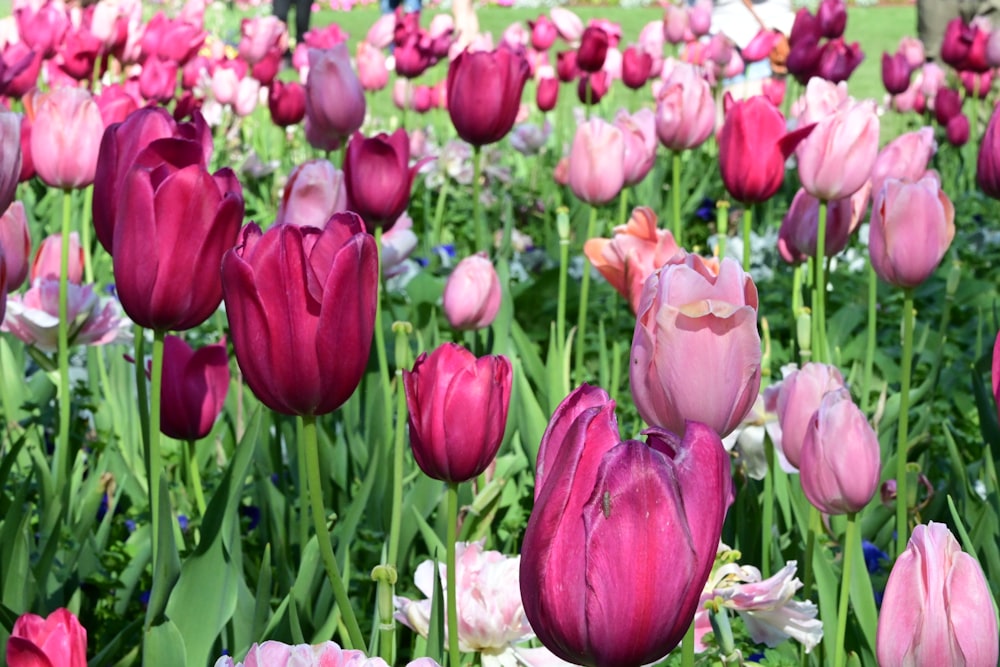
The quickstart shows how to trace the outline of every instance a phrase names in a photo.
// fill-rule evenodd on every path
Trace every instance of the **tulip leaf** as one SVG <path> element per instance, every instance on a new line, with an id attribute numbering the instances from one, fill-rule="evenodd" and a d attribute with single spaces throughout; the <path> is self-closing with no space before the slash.
<path id="1" fill-rule="evenodd" d="M 982 375 L 973 366 L 971 374 L 972 387 L 979 418 L 980 430 L 983 440 L 989 444 L 994 459 L 1000 458 L 1000 423 L 998 419 L 997 406 L 994 398 L 983 381 Z"/>
<path id="2" fill-rule="evenodd" d="M 443 543 L 432 527 L 428 524 L 425 518 L 413 507 L 413 515 L 417 523 L 420 532 L 428 548 L 429 553 L 445 553 L 445 548 Z"/>
<path id="3" fill-rule="evenodd" d="M 538 353 L 536 343 L 530 339 L 516 320 L 511 322 L 511 333 L 517 354 L 529 379 L 540 391 L 544 391 L 546 384 L 546 370 Z"/>
<path id="4" fill-rule="evenodd" d="M 143 667 L 161 667 L 167 665 L 174 667 L 186 667 L 187 661 L 185 646 L 185 638 L 174 623 L 170 619 L 152 627 L 146 632 L 143 647 Z"/>
<path id="5" fill-rule="evenodd" d="M 865 566 L 864 556 L 859 543 L 852 570 L 849 595 L 855 618 L 867 645 L 864 653 L 874 656 L 878 615 L 872 584 L 868 570 Z"/>
<path id="6" fill-rule="evenodd" d="M 269 542 L 265 545 L 255 589 L 255 603 L 253 621 L 250 636 L 256 638 L 261 637 L 270 612 L 271 594 L 271 546 Z"/>
<path id="7" fill-rule="evenodd" d="M 446 603 L 441 578 L 441 571 L 439 567 L 433 567 L 433 591 L 431 599 L 431 612 L 429 621 L 426 654 L 440 664 L 444 664 L 444 657 L 446 645 L 445 638 Z M 445 552 L 443 546 L 438 550 L 432 551 L 436 559 L 444 555 Z"/>
<path id="8" fill-rule="evenodd" d="M 521 361 L 518 357 L 513 360 L 514 371 L 513 400 L 515 406 L 516 422 L 521 441 L 529 460 L 530 466 L 534 469 L 541 440 L 547 426 L 547 420 L 545 414 L 529 384 L 526 375 L 522 370 Z"/>
<path id="9" fill-rule="evenodd" d="M 157 533 L 153 535 L 158 551 L 158 556 L 154 563 L 153 584 L 148 603 L 146 617 L 147 627 L 160 618 L 165 609 L 172 590 L 181 570 L 180 560 L 174 537 L 175 521 L 172 514 L 168 486 L 165 477 L 162 473 L 159 488 L 160 501 Z"/>

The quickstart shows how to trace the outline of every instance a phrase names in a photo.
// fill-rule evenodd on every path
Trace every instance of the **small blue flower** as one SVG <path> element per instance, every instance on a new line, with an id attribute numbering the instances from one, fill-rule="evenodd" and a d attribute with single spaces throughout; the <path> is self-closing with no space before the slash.
<path id="1" fill-rule="evenodd" d="M 189 520 L 187 516 L 183 514 L 179 514 L 177 518 L 180 527 L 182 532 L 187 532 L 189 525 Z"/>
<path id="2" fill-rule="evenodd" d="M 698 218 L 706 222 L 713 220 L 715 215 L 716 205 L 715 201 L 705 196 L 697 209 L 696 209 L 695 213 Z"/>
<path id="3" fill-rule="evenodd" d="M 127 530 L 131 533 L 136 530 L 136 524 L 134 520 L 130 519 L 126 519 L 124 523 Z"/>
<path id="4" fill-rule="evenodd" d="M 261 516 L 261 512 L 259 508 L 253 505 L 247 506 L 240 505 L 239 512 L 243 517 L 249 518 L 248 530 L 252 530 L 257 527 L 260 522 Z"/>
<path id="5" fill-rule="evenodd" d="M 864 539 L 862 545 L 866 568 L 870 574 L 875 574 L 882 571 L 885 563 L 889 561 L 889 555 L 880 549 L 874 544 Z"/>
<path id="6" fill-rule="evenodd" d="M 150 598 L 150 591 L 146 590 L 141 592 L 139 596 L 139 601 L 144 607 L 148 605 Z"/>

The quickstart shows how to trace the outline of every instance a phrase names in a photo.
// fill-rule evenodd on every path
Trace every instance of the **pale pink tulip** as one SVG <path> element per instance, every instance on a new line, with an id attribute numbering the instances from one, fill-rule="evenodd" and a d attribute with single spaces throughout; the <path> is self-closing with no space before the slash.
<path id="1" fill-rule="evenodd" d="M 698 0 L 689 8 L 689 26 L 692 33 L 697 38 L 708 34 L 711 27 L 713 3 L 712 0 Z"/>
<path id="2" fill-rule="evenodd" d="M 379 49 L 386 49 L 393 41 L 396 22 L 396 17 L 395 13 L 387 13 L 380 16 L 373 24 L 369 30 L 364 41 Z"/>
<path id="3" fill-rule="evenodd" d="M 251 115 L 256 107 L 260 99 L 261 83 L 257 80 L 251 77 L 245 77 L 239 81 L 236 93 L 236 97 L 232 104 L 234 112 L 237 116 L 244 117 Z"/>
<path id="4" fill-rule="evenodd" d="M 681 151 L 699 146 L 713 133 L 716 120 L 716 111 L 711 89 L 707 81 L 699 76 L 694 67 L 678 62 L 672 69 L 670 76 L 659 95 L 656 111 L 656 129 L 660 142 L 670 150 Z"/>
<path id="5" fill-rule="evenodd" d="M 622 131 L 613 125 L 599 118 L 594 118 L 578 126 L 569 156 L 569 184 L 575 195 L 581 200 L 593 205 L 601 205 L 609 202 L 617 196 L 623 187 L 625 175 L 624 170 L 625 140 Z"/>
<path id="6" fill-rule="evenodd" d="M 61 271 L 62 234 L 54 234 L 45 238 L 40 245 L 31 268 L 30 277 L 32 285 L 40 279 L 59 279 Z M 70 243 L 68 273 L 67 278 L 69 282 L 79 285 L 83 279 L 84 254 L 77 232 L 70 232 Z"/>
<path id="7" fill-rule="evenodd" d="M 17 290 L 28 276 L 28 260 L 31 249 L 31 239 L 24 207 L 19 200 L 11 204 L 0 218 L 0 245 L 6 268 L 6 293 Z M 6 294 L 0 294 L 0 298 L 5 298 Z"/>
<path id="8" fill-rule="evenodd" d="M 570 10 L 562 7 L 556 6 L 550 9 L 549 15 L 557 30 L 561 38 L 571 44 L 575 44 L 579 42 L 584 30 L 584 25 L 580 17 Z"/>
<path id="9" fill-rule="evenodd" d="M 219 658 L 214 667 L 388 667 L 382 658 L 369 658 L 361 650 L 345 650 L 332 641 L 314 645 L 303 644 L 289 645 L 274 640 L 253 644 L 243 662 L 236 662 L 230 655 Z M 438 663 L 429 658 L 421 658 L 407 663 L 407 667 L 441 667 Z"/>
<path id="10" fill-rule="evenodd" d="M 373 46 L 367 42 L 363 41 L 358 43 L 356 60 L 359 80 L 363 88 L 367 91 L 381 90 L 387 85 L 389 76 L 385 55 L 382 50 Z"/>
<path id="11" fill-rule="evenodd" d="M 57 88 L 39 96 L 35 102 L 35 114 L 31 134 L 31 147 L 32 161 L 37 175 L 48 185 L 59 188 L 71 189 L 93 184 L 97 163 L 97 158 L 104 126 L 99 108 L 89 92 L 80 88 Z"/>
<path id="12" fill-rule="evenodd" d="M 286 50 L 288 46 L 287 28 L 281 20 L 271 15 L 254 18 L 244 18 L 241 23 L 241 39 L 238 47 L 239 55 L 251 65 L 255 64 L 264 58 L 272 47 L 276 46 L 282 51 Z"/>
<path id="13" fill-rule="evenodd" d="M 614 124 L 622 131 L 625 144 L 624 160 L 625 174 L 624 184 L 629 186 L 638 184 L 645 179 L 655 163 L 656 153 L 658 144 L 655 115 L 651 109 L 643 108 L 632 114 L 622 109 L 616 114 Z"/>
<path id="14" fill-rule="evenodd" d="M 920 180 L 927 171 L 929 163 L 937 148 L 933 128 L 925 126 L 919 130 L 902 134 L 891 141 L 879 152 L 872 171 L 872 192 L 879 193 L 888 178 L 904 179 L 914 181 Z"/>
<path id="15" fill-rule="evenodd" d="M 314 159 L 306 162 L 296 167 L 288 178 L 274 224 L 288 223 L 322 229 L 333 214 L 347 210 L 347 197 L 343 182 L 343 172 L 324 159 Z"/>
<path id="16" fill-rule="evenodd" d="M 791 114 L 796 120 L 798 127 L 803 127 L 818 122 L 823 118 L 832 114 L 848 99 L 848 93 L 846 81 L 836 84 L 818 77 L 813 77 L 808 81 L 804 95 L 793 103 Z"/>
<path id="17" fill-rule="evenodd" d="M 442 300 L 444 313 L 452 327 L 459 330 L 475 330 L 487 327 L 493 322 L 499 312 L 502 296 L 502 290 L 497 272 L 485 253 L 479 253 L 461 260 L 449 276 L 445 286 Z"/>
<path id="18" fill-rule="evenodd" d="M 666 6 L 663 23 L 663 34 L 666 41 L 674 45 L 679 44 L 684 41 L 689 28 L 689 20 L 687 8 L 682 5 L 678 5 L 671 3 Z"/>
<path id="19" fill-rule="evenodd" d="M 927 99 L 934 99 L 938 90 L 944 86 L 946 81 L 947 76 L 944 70 L 937 63 L 931 62 L 927 62 L 921 70 L 922 78 L 921 90 Z"/>
<path id="20" fill-rule="evenodd" d="M 844 378 L 836 367 L 826 364 L 811 362 L 786 376 L 780 384 L 777 392 L 776 407 L 781 433 L 780 440 L 774 443 L 793 467 L 798 468 L 805 434 L 814 413 L 819 409 L 823 396 L 830 392 L 845 388 Z"/>
<path id="21" fill-rule="evenodd" d="M 879 120 L 872 101 L 855 103 L 847 102 L 832 114 L 819 121 L 808 136 L 801 142 L 796 150 L 800 179 L 807 192 L 820 199 L 830 200 L 847 198 L 859 190 L 870 177 L 878 153 L 879 139 Z"/>

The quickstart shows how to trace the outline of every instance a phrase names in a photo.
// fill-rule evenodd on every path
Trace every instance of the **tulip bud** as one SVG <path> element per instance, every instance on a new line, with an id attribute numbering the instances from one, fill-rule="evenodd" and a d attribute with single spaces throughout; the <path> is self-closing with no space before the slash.
<path id="1" fill-rule="evenodd" d="M 558 99 L 559 87 L 559 80 L 555 78 L 550 77 L 539 80 L 536 92 L 536 103 L 540 111 L 544 113 L 550 111 L 555 108 Z"/>
<path id="2" fill-rule="evenodd" d="M 934 106 L 935 118 L 940 125 L 946 125 L 951 118 L 961 113 L 962 103 L 961 97 L 959 92 L 951 88 L 941 87 L 934 97 Z"/>
<path id="3" fill-rule="evenodd" d="M 284 82 L 277 80 L 271 83 L 268 95 L 268 106 L 272 120 L 278 127 L 287 127 L 301 122 L 305 116 L 306 98 L 304 86 L 296 81 Z"/>
<path id="4" fill-rule="evenodd" d="M 549 13 L 553 23 L 560 37 L 565 41 L 569 43 L 574 43 L 580 40 L 584 31 L 583 23 L 579 16 L 570 10 L 559 6 L 554 6 Z"/>
<path id="5" fill-rule="evenodd" d="M 503 47 L 491 52 L 473 52 L 464 51 L 449 64 L 447 82 L 447 99 L 448 113 L 459 136 L 473 146 L 481 146 L 497 142 L 509 133 L 516 119 L 524 86 L 530 74 L 530 67 L 524 58 L 508 49 Z"/>
<path id="6" fill-rule="evenodd" d="M 607 72 L 602 70 L 591 74 L 582 74 L 578 80 L 577 91 L 578 98 L 582 104 L 589 105 L 595 105 L 599 103 L 607 93 L 610 87 L 610 78 Z"/>
<path id="7" fill-rule="evenodd" d="M 970 135 L 970 124 L 968 119 L 964 114 L 960 114 L 950 119 L 946 127 L 946 138 L 951 145 L 959 147 L 964 145 L 968 142 Z"/>
<path id="8" fill-rule="evenodd" d="M 776 410 L 781 428 L 780 442 L 776 444 L 792 466 L 800 467 L 801 453 L 805 438 L 813 416 L 819 408 L 823 398 L 829 393 L 845 388 L 845 383 L 842 375 L 836 367 L 826 364 L 810 362 L 788 375 L 779 385 L 776 403 Z"/>
<path id="9" fill-rule="evenodd" d="M 681 151 L 699 146 L 711 135 L 715 125 L 715 107 L 710 86 L 706 80 L 702 78 L 688 65 L 679 65 L 665 83 L 658 99 L 656 114 L 656 127 L 660 142 L 670 150 Z"/>
<path id="10" fill-rule="evenodd" d="M 451 326 L 459 330 L 474 330 L 488 327 L 494 320 L 499 310 L 502 294 L 499 278 L 492 264 L 484 253 L 478 253 L 460 261 L 448 278 L 443 292 L 443 310 Z"/>
<path id="11" fill-rule="evenodd" d="M 6 649 L 6 662 L 9 667 L 27 667 L 41 665 L 58 665 L 62 667 L 86 667 L 87 633 L 75 615 L 66 608 L 60 608 L 45 618 L 29 613 L 21 615 L 14 624 Z"/>
<path id="12" fill-rule="evenodd" d="M 48 185 L 59 188 L 72 189 L 88 185 L 94 182 L 101 137 L 105 129 L 100 111 L 89 92 L 81 88 L 57 88 L 48 93 L 41 95 L 36 104 L 31 136 L 32 161 L 39 177 Z"/>
<path id="13" fill-rule="evenodd" d="M 580 46 L 577 51 L 576 64 L 582 71 L 592 73 L 601 70 L 607 56 L 609 45 L 608 35 L 603 29 L 593 26 L 588 26 L 583 32 Z"/>
<path id="14" fill-rule="evenodd" d="M 206 437 L 211 430 L 224 405 L 230 381 L 228 358 L 225 341 L 194 350 L 181 338 L 169 334 L 164 341 L 163 373 L 161 380 L 161 430 L 163 434 L 176 439 L 193 441 Z"/>
<path id="15" fill-rule="evenodd" d="M 350 58 L 345 44 L 340 44 L 328 50 L 309 49 L 309 72 L 305 86 L 306 92 L 306 104 L 307 138 L 314 147 L 324 150 L 335 150 L 355 132 L 359 130 L 364 120 L 366 108 L 364 91 L 355 72 L 351 67 Z"/>
<path id="16" fill-rule="evenodd" d="M 991 667 L 997 664 L 1000 640 L 989 587 L 981 568 L 974 557 L 963 552 L 955 538 L 944 524 L 932 523 L 915 527 L 906 548 L 896 561 L 887 581 L 878 624 L 876 651 L 880 667 L 902 667 L 910 665 L 963 665 L 967 667 Z"/>
<path id="17" fill-rule="evenodd" d="M 665 40 L 671 44 L 676 45 L 685 41 L 685 34 L 688 30 L 688 11 L 686 6 L 669 3 L 665 9 L 663 23 L 663 33 Z"/>
<path id="18" fill-rule="evenodd" d="M 31 249 L 31 240 L 24 207 L 19 200 L 10 205 L 0 219 L 0 248 L 4 257 L 6 273 L 6 282 L 5 291 L 0 293 L 0 297 L 5 299 L 6 293 L 16 291 L 24 281 L 28 273 L 28 259 Z"/>
<path id="19" fill-rule="evenodd" d="M 632 346 L 630 372 L 632 395 L 639 413 L 648 424 L 681 433 L 686 421 L 701 421 L 724 437 L 735 429 L 751 409 L 760 387 L 762 358 L 757 323 L 758 295 L 753 281 L 733 259 L 722 259 L 716 272 L 700 256 L 689 254 L 675 259 L 646 281 L 638 311 Z"/>
<path id="20" fill-rule="evenodd" d="M 39 279 L 59 279 L 61 271 L 62 234 L 54 234 L 45 238 L 40 245 L 31 268 L 30 278 L 32 283 Z M 70 237 L 70 245 L 67 281 L 74 284 L 81 284 L 84 270 L 84 252 L 79 240 L 78 232 L 71 232 Z"/>
<path id="21" fill-rule="evenodd" d="M 730 463 L 718 435 L 703 424 L 687 422 L 683 437 L 657 428 L 647 431 L 647 442 L 622 441 L 614 414 L 614 403 L 603 390 L 582 384 L 558 406 L 543 436 L 537 459 L 534 507 L 526 529 L 521 552 L 520 585 L 525 614 L 542 643 L 559 657 L 573 663 L 604 667 L 655 663 L 677 645 L 691 624 L 715 558 L 725 514 L 732 500 Z"/>
<path id="22" fill-rule="evenodd" d="M 941 188 L 936 176 L 931 174 L 916 182 L 889 179 L 874 199 L 869 235 L 869 248 L 872 267 L 882 280 L 897 287 L 912 288 L 924 282 L 938 266 L 948 249 L 955 235 L 954 208 L 950 200 Z"/>
<path id="23" fill-rule="evenodd" d="M 831 39 L 835 39 L 841 37 L 845 31 L 847 19 L 847 10 L 844 0 L 822 0 L 817 10 L 816 16 L 820 31 L 823 36 Z"/>
<path id="24" fill-rule="evenodd" d="M 373 232 L 377 225 L 387 231 L 408 206 L 413 179 L 422 162 L 409 167 L 409 140 L 405 130 L 400 128 L 391 135 L 381 133 L 372 138 L 364 138 L 359 132 L 354 135 L 348 145 L 343 167 L 345 184 L 350 208 L 361 216 L 368 230 Z"/>
<path id="25" fill-rule="evenodd" d="M 622 80 L 625 85 L 633 90 L 637 90 L 643 87 L 650 76 L 650 72 L 652 67 L 652 58 L 650 54 L 633 45 L 627 48 L 622 55 Z"/>
<path id="26" fill-rule="evenodd" d="M 429 355 L 425 352 L 417 358 L 412 371 L 403 372 L 409 418 L 410 443 L 417 463 L 423 472 L 432 478 L 453 483 L 468 481 L 482 473 L 495 458 L 505 431 L 509 406 L 513 367 L 505 356 L 495 355 L 477 358 L 465 348 L 453 343 L 444 343 Z"/>
<path id="27" fill-rule="evenodd" d="M 820 120 L 809 135 L 799 144 L 797 151 L 799 174 L 804 188 L 813 196 L 825 200 L 842 199 L 853 195 L 869 179 L 878 153 L 879 121 L 872 102 L 846 104 L 831 115 Z"/>
<path id="28" fill-rule="evenodd" d="M 592 205 L 601 205 L 609 202 L 618 195 L 624 185 L 624 137 L 620 129 L 598 118 L 594 118 L 578 126 L 570 152 L 569 167 L 569 185 L 578 198 Z"/>
<path id="29" fill-rule="evenodd" d="M 910 84 L 911 68 L 904 54 L 891 55 L 884 51 L 882 58 L 882 80 L 887 92 L 891 95 L 895 95 L 900 94 L 907 90 Z"/>
<path id="30" fill-rule="evenodd" d="M 531 29 L 531 41 L 532 47 L 537 51 L 547 51 L 554 43 L 558 35 L 558 30 L 556 26 L 546 15 L 542 14 L 534 21 L 528 21 L 528 24 Z"/>

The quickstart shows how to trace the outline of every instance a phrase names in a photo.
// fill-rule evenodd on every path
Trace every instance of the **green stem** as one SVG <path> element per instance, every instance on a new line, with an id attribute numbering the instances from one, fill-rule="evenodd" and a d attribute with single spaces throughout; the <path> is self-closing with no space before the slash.
<path id="1" fill-rule="evenodd" d="M 69 374 L 69 348 L 68 293 L 68 274 L 71 218 L 72 210 L 70 190 L 63 190 L 63 212 L 61 232 L 61 261 L 59 283 L 59 318 L 57 334 L 59 378 L 59 433 L 55 458 L 55 471 L 54 480 L 55 488 L 69 490 L 68 480 L 72 463 L 70 444 L 71 392 Z"/>
<path id="2" fill-rule="evenodd" d="M 145 341 L 144 330 L 140 325 L 136 325 L 134 331 L 134 367 L 138 404 L 141 436 L 144 447 L 148 447 L 149 431 L 149 409 L 147 384 L 148 380 L 146 374 L 144 354 Z M 148 466 L 146 470 L 148 476 L 149 471 Z"/>
<path id="3" fill-rule="evenodd" d="M 619 225 L 622 226 L 626 224 L 628 220 L 628 199 L 629 199 L 627 187 L 623 187 L 619 196 Z"/>
<path id="4" fill-rule="evenodd" d="M 397 565 L 402 508 L 404 455 L 405 447 L 404 436 L 405 430 L 404 426 L 407 422 L 407 409 L 405 389 L 402 379 L 402 370 L 397 370 L 397 383 L 396 424 L 393 451 L 393 501 L 390 519 L 387 564 L 393 567 Z M 408 351 L 407 323 L 395 323 L 396 339 L 397 365 L 404 364 L 400 351 Z M 405 363 L 409 365 L 408 358 Z"/>
<path id="5" fill-rule="evenodd" d="M 196 506 L 199 517 L 204 517 L 206 508 L 206 504 L 201 480 L 195 439 L 187 441 L 189 473 L 189 483 L 192 488 Z"/>
<path id="6" fill-rule="evenodd" d="M 158 557 L 162 554 L 161 545 L 158 544 L 160 511 L 160 496 L 159 489 L 163 468 L 160 447 L 160 413 L 162 369 L 165 331 L 159 330 L 154 331 L 152 362 L 150 381 L 150 399 L 149 432 L 147 454 L 147 465 L 149 473 L 149 487 L 153 541 L 153 571 L 157 572 Z"/>
<path id="7" fill-rule="evenodd" d="M 816 539 L 818 534 L 822 529 L 821 517 L 818 509 L 809 504 L 808 530 L 805 555 L 804 560 L 804 583 L 802 595 L 803 599 L 809 599 L 812 592 L 812 588 L 814 580 L 813 556 L 815 549 Z"/>
<path id="8" fill-rule="evenodd" d="M 767 468 L 764 480 L 762 523 L 762 543 L 761 572 L 764 579 L 770 578 L 771 573 L 771 552 L 775 495 L 774 484 L 774 477 L 776 470 L 774 463 L 774 447 L 769 436 L 765 435 L 764 443 Z"/>
<path id="9" fill-rule="evenodd" d="M 84 279 L 87 284 L 92 284 L 94 280 L 91 240 L 92 222 L 91 218 L 93 201 L 93 186 L 91 185 L 85 189 L 84 194 L 85 199 L 83 211 L 83 218 L 81 222 L 81 242 L 84 254 Z"/>
<path id="10" fill-rule="evenodd" d="M 682 667 L 694 667 L 695 662 L 694 659 L 695 653 L 694 648 L 695 630 L 693 621 L 683 638 L 681 646 L 681 663 Z"/>
<path id="11" fill-rule="evenodd" d="M 375 229 L 375 239 L 379 257 L 380 276 L 376 294 L 376 305 L 374 335 L 379 371 L 379 381 L 382 392 L 382 405 L 384 416 L 383 426 L 384 440 L 387 451 L 392 431 L 392 393 L 389 375 L 388 362 L 383 326 L 382 305 L 381 301 L 382 295 L 383 279 L 381 274 L 382 258 L 382 238 L 383 232 L 380 226 Z"/>
<path id="12" fill-rule="evenodd" d="M 680 152 L 674 151 L 672 155 L 672 180 L 671 195 L 673 214 L 673 218 L 672 222 L 674 239 L 678 246 L 683 247 L 681 215 L 680 189 L 681 163 Z"/>
<path id="13" fill-rule="evenodd" d="M 742 219 L 742 262 L 744 271 L 749 272 L 751 263 L 751 232 L 753 217 L 753 210 L 748 204 L 744 209 Z"/>
<path id="14" fill-rule="evenodd" d="M 426 252 L 430 260 L 432 249 L 442 244 L 442 225 L 445 206 L 449 192 L 450 186 L 450 178 L 445 174 L 444 181 L 438 195 L 432 227 L 432 233 L 429 240 L 430 244 Z"/>
<path id="15" fill-rule="evenodd" d="M 584 354 L 586 345 L 585 332 L 587 319 L 591 268 L 590 261 L 584 256 L 578 317 L 578 324 L 576 338 L 575 363 L 574 370 L 580 374 L 583 370 Z M 597 207 L 591 206 L 585 241 L 593 237 L 595 233 L 597 214 Z"/>
<path id="16" fill-rule="evenodd" d="M 447 615 L 449 667 L 460 667 L 461 662 L 459 648 L 458 618 L 457 611 L 457 591 L 456 552 L 458 501 L 458 485 L 454 481 L 447 484 L 447 510 L 448 514 L 447 533 L 446 577 L 447 599 Z"/>
<path id="17" fill-rule="evenodd" d="M 474 220 L 477 250 L 484 251 L 488 253 L 490 249 L 487 229 L 482 215 L 481 204 L 481 193 L 482 154 L 480 146 L 475 146 L 473 156 L 474 167 L 473 188 L 473 214 Z"/>
<path id="18" fill-rule="evenodd" d="M 299 534 L 300 554 L 304 553 L 309 540 L 309 502 L 307 481 L 308 475 L 305 453 L 299 448 L 297 459 L 297 465 L 299 506 L 298 525 Z M 296 419 L 297 440 L 301 443 L 303 439 L 302 428 L 303 430 L 302 417 Z M 276 424 L 277 430 L 280 434 L 280 427 Z"/>
<path id="19" fill-rule="evenodd" d="M 873 366 L 876 344 L 877 302 L 877 276 L 869 259 L 868 264 L 868 298 L 865 364 L 864 368 L 861 399 L 862 403 L 862 411 L 867 415 L 870 408 L 871 399 L 870 397 Z"/>
<path id="20" fill-rule="evenodd" d="M 716 203 L 717 209 L 716 229 L 718 254 L 720 260 L 726 256 L 726 245 L 728 234 L 729 203 L 725 201 L 721 200 Z"/>
<path id="21" fill-rule="evenodd" d="M 908 455 L 908 427 L 914 321 L 913 306 L 913 290 L 907 288 L 904 292 L 903 315 L 903 346 L 901 364 L 901 378 L 900 401 L 897 436 L 896 505 L 896 528 L 897 532 L 896 547 L 897 558 L 904 551 L 909 538 L 908 517 L 907 461 Z"/>
<path id="22" fill-rule="evenodd" d="M 309 491 L 315 528 L 320 551 L 336 603 L 348 632 L 347 649 L 365 650 L 366 646 L 348 596 L 348 593 L 340 574 L 326 522 L 326 514 L 324 506 L 316 428 L 316 417 L 312 415 L 302 417 L 300 456 L 304 453 L 306 457 Z"/>
<path id="23" fill-rule="evenodd" d="M 825 300 L 826 292 L 826 263 L 825 242 L 827 222 L 827 203 L 824 199 L 820 203 L 816 247 L 815 265 L 816 279 L 814 286 L 815 303 L 813 317 L 816 334 L 813 338 L 812 347 L 814 351 L 813 359 L 825 363 L 829 362 L 826 340 Z"/>
<path id="24" fill-rule="evenodd" d="M 836 655 L 833 667 L 842 667 L 846 662 L 846 655 L 845 646 L 848 606 L 850 594 L 850 581 L 858 544 L 859 531 L 856 519 L 856 513 L 852 512 L 848 514 L 843 556 L 843 566 L 837 625 L 837 631 L 835 647 Z"/>

